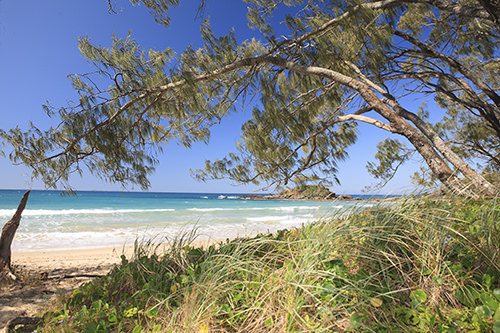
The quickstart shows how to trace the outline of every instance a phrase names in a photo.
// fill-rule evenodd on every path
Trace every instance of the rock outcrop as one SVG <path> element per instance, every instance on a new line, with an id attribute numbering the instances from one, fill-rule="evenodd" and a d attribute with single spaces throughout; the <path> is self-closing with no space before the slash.
<path id="1" fill-rule="evenodd" d="M 281 193 L 273 195 L 248 195 L 241 198 L 250 199 L 273 200 L 284 200 L 282 199 L 290 200 L 334 200 L 338 198 L 334 192 L 332 192 L 322 185 L 301 185 L 303 186 L 298 186 L 292 189 L 284 189 Z"/>
<path id="2" fill-rule="evenodd" d="M 331 200 L 336 198 L 336 193 L 332 192 L 322 185 L 304 185 L 302 186 L 298 186 L 292 189 L 285 189 L 280 193 L 275 195 L 269 196 L 275 199 L 303 200 Z"/>

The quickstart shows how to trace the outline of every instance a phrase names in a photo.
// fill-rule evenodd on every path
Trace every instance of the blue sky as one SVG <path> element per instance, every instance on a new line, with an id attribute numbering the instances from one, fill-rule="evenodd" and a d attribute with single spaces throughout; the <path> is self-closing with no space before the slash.
<path id="1" fill-rule="evenodd" d="M 126 0 L 116 0 L 118 15 L 108 14 L 108 2 L 104 0 L 71 1 L 65 0 L 40 1 L 36 0 L 20 0 L 16 1 L 0 0 L 0 128 L 5 130 L 17 126 L 28 128 L 30 120 L 42 129 L 56 124 L 55 120 L 48 118 L 40 106 L 48 100 L 55 106 L 63 106 L 76 97 L 67 78 L 68 74 L 90 72 L 92 68 L 80 54 L 77 48 L 78 36 L 88 35 L 94 43 L 109 46 L 112 34 L 124 38 L 130 30 L 134 39 L 145 48 L 162 49 L 172 47 L 178 54 L 188 45 L 201 46 L 199 27 L 200 21 L 195 19 L 198 1 L 194 0 L 182 1 L 182 6 L 171 11 L 172 24 L 168 29 L 158 25 L 143 6 L 134 7 Z M 165 148 L 156 171 L 151 177 L 152 191 L 178 192 L 249 192 L 259 189 L 254 186 L 233 186 L 227 181 L 198 182 L 191 177 L 189 169 L 202 168 L 205 159 L 221 158 L 234 149 L 234 143 L 238 140 L 241 125 L 252 113 L 248 108 L 234 115 L 212 130 L 212 136 L 208 145 L 197 144 L 188 150 L 173 143 Z M 374 159 L 377 142 L 385 137 L 386 133 L 369 125 L 360 125 L 360 136 L 357 144 L 350 149 L 350 158 L 339 165 L 341 186 L 333 186 L 332 190 L 338 193 L 361 193 L 364 187 L 376 183 L 365 170 L 366 161 Z M 246 4 L 235 0 L 210 0 L 205 14 L 209 15 L 215 35 L 226 34 L 233 27 L 240 42 L 257 34 L 248 28 L 246 20 Z M 0 188 L 7 189 L 31 188 L 43 189 L 43 183 L 30 180 L 29 169 L 22 166 L 15 166 L 6 158 L 0 158 Z M 122 190 L 120 185 L 106 183 L 85 173 L 83 178 L 75 177 L 70 181 L 76 190 Z M 398 176 L 383 189 L 381 193 L 400 193 L 410 190 L 409 176 L 419 165 L 412 163 L 402 169 Z"/>

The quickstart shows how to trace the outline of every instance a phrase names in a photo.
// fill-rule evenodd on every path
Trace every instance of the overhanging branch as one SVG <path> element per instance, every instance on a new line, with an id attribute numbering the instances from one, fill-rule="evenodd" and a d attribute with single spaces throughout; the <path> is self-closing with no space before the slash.
<path id="1" fill-rule="evenodd" d="M 336 122 L 357 121 L 359 121 L 373 125 L 382 129 L 388 131 L 395 133 L 396 133 L 396 130 L 391 126 L 379 120 L 375 119 L 365 116 L 357 114 L 349 114 L 351 115 L 347 115 L 338 117 Z"/>

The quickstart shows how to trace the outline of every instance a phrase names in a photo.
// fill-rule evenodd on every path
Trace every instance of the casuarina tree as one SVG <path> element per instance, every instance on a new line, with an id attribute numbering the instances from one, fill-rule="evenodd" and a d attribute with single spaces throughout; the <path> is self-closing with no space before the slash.
<path id="1" fill-rule="evenodd" d="M 32 167 L 34 177 L 40 178 L 49 186 L 68 185 L 68 176 L 86 166 L 96 175 L 114 182 L 138 184 L 146 189 L 149 185 L 148 176 L 157 164 L 157 154 L 166 143 L 175 140 L 188 148 L 194 141 L 207 141 L 212 126 L 239 109 L 242 102 L 257 98 L 251 118 L 242 127 L 241 142 L 236 143 L 236 152 L 207 164 L 195 174 L 199 179 L 228 178 L 243 183 L 249 182 L 282 185 L 297 177 L 335 179 L 337 163 L 347 157 L 348 147 L 356 142 L 358 122 L 367 123 L 387 132 L 389 138 L 379 144 L 378 163 L 369 163 L 369 170 L 383 181 L 390 179 L 397 168 L 417 152 L 432 175 L 455 193 L 468 196 L 496 195 L 499 191 L 469 164 L 471 156 L 450 141 L 456 128 L 479 123 L 488 133 L 488 145 L 483 154 L 495 154 L 500 138 L 499 111 L 500 107 L 498 45 L 499 39 L 498 4 L 491 0 L 391 0 L 369 1 L 337 0 L 245 0 L 248 4 L 248 22 L 255 30 L 255 38 L 238 42 L 233 31 L 223 36 L 214 36 L 208 18 L 201 23 L 204 46 L 198 49 L 189 47 L 177 56 L 170 50 L 143 50 L 130 35 L 124 39 L 114 38 L 110 48 L 94 45 L 89 37 L 80 38 L 79 45 L 81 52 L 97 69 L 98 81 L 89 76 L 72 75 L 71 80 L 81 99 L 76 105 L 60 108 L 46 107 L 47 113 L 62 120 L 59 126 L 45 130 L 34 127 L 26 132 L 18 128 L 1 132 L 2 138 L 12 146 L 11 159 Z M 429 96 L 450 113 L 457 112 L 464 116 L 453 119 L 461 123 L 453 127 L 449 122 L 431 123 L 426 115 L 437 111 L 415 109 L 408 96 L 415 98 Z M 181 3 L 174 1 L 142 1 L 152 12 L 157 22 L 168 26 L 168 9 Z"/>
<path id="2" fill-rule="evenodd" d="M 11 220 L 6 223 L 2 229 L 0 237 L 0 276 L 6 273 L 15 279 L 15 276 L 11 272 L 11 247 L 13 239 L 18 228 L 22 217 L 22 213 L 26 205 L 29 195 L 30 191 L 27 191 L 23 196 L 16 211 Z"/>

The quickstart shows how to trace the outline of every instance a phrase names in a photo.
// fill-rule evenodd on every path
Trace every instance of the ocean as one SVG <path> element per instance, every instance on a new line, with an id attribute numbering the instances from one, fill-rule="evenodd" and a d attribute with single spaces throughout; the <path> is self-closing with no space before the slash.
<path id="1" fill-rule="evenodd" d="M 374 206 L 373 202 L 335 201 L 251 200 L 238 198 L 239 194 L 127 192 L 82 191 L 73 196 L 64 195 L 58 191 L 42 191 L 32 190 L 20 224 L 12 245 L 12 250 L 21 252 L 109 247 L 119 247 L 133 245 L 135 240 L 144 241 L 167 242 L 195 230 L 196 240 L 203 241 L 249 236 L 300 226 L 354 206 Z M 0 190 L 0 227 L 9 220 L 14 213 L 25 190 Z"/>

